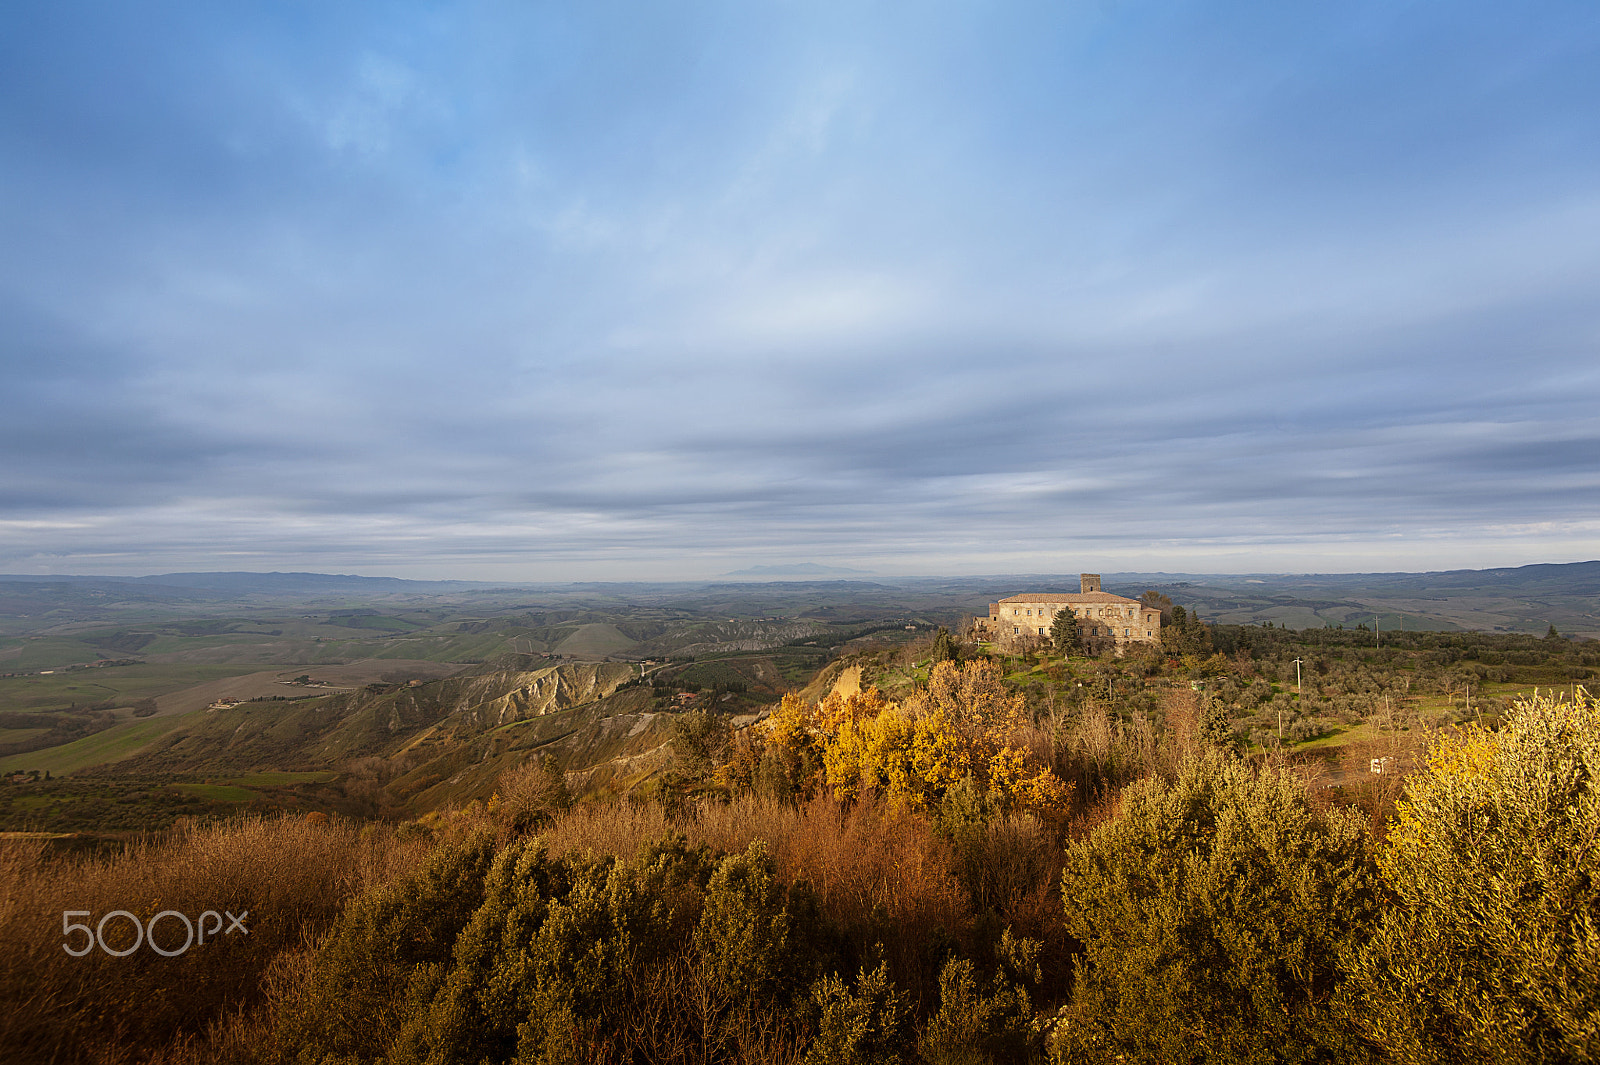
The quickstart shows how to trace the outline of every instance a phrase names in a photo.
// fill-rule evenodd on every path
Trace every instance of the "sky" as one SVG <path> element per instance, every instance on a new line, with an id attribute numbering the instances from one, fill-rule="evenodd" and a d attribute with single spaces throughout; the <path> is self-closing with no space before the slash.
<path id="1" fill-rule="evenodd" d="M 1336 572 L 1471 568 L 1600 558 L 1600 4 L 1573 2 L 1048 2 L 139 3 L 11 0 L 0 33 L 0 573 L 144 574 L 184 570 L 297 570 L 493 580 L 697 579 L 751 566 L 809 562 L 893 575 L 1113 571 Z"/>

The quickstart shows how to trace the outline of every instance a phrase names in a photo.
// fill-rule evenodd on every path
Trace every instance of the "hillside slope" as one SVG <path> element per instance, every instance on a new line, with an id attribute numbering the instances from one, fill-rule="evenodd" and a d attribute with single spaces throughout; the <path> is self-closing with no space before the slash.
<path id="1" fill-rule="evenodd" d="M 291 701 L 263 700 L 196 715 L 137 755 L 103 772 L 142 777 L 332 772 L 337 775 L 332 785 L 319 785 L 325 798 L 344 798 L 346 807 L 364 812 L 415 813 L 450 802 L 487 797 L 501 772 L 532 757 L 550 754 L 584 787 L 625 786 L 662 765 L 673 714 L 654 711 L 656 697 L 650 686 L 624 685 L 638 676 L 637 667 L 622 663 L 569 663 L 535 670 L 484 670 L 428 682 L 368 685 L 359 691 Z"/>

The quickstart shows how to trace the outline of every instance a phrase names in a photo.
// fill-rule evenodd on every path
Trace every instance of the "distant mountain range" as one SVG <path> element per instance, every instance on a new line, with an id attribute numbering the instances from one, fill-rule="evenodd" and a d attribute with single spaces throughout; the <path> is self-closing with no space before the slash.
<path id="1" fill-rule="evenodd" d="M 193 572 L 138 576 L 58 575 L 0 575 L 0 583 L 124 585 L 153 586 L 222 592 L 230 594 L 275 593 L 294 594 L 345 591 L 363 592 L 457 590 L 479 587 L 505 587 L 507 582 L 484 582 L 455 580 L 425 581 L 386 577 L 296 572 Z"/>
<path id="2" fill-rule="evenodd" d="M 1310 574 L 1226 574 L 1130 573 L 1107 574 L 1105 579 L 1126 583 L 1157 583 L 1165 585 L 1184 582 L 1210 587 L 1267 585 L 1278 591 L 1358 589 L 1373 592 L 1442 592 L 1456 595 L 1464 592 L 1516 594 L 1543 593 L 1570 595 L 1600 595 L 1600 560 L 1565 564 L 1538 564 L 1477 570 Z"/>
<path id="3" fill-rule="evenodd" d="M 750 576 L 773 577 L 798 576 L 802 577 L 823 576 L 866 576 L 873 575 L 873 571 L 823 565 L 812 563 L 760 565 L 730 572 L 720 575 L 726 577 Z"/>

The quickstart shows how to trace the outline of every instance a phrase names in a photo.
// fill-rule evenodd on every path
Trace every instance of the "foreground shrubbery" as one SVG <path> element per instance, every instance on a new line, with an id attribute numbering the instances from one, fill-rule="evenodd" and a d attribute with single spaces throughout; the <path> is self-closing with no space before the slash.
<path id="1" fill-rule="evenodd" d="M 1442 739 L 1433 749 L 1427 771 L 1412 779 L 1380 856 L 1383 879 L 1393 898 L 1377 922 L 1371 942 L 1351 960 L 1349 1013 L 1360 1020 L 1387 1060 L 1413 1063 L 1591 1061 L 1600 1059 L 1600 708 L 1579 689 L 1576 703 L 1540 697 L 1516 707 L 1499 733 L 1470 728 Z"/>
<path id="2" fill-rule="evenodd" d="M 1353 1059 L 1357 1051 L 1351 1031 L 1329 1011 L 1342 953 L 1353 947 L 1375 913 L 1378 887 L 1361 816 L 1344 810 L 1317 811 L 1309 801 L 1303 783 L 1283 770 L 1254 771 L 1242 763 L 1213 755 L 1185 763 L 1174 783 L 1151 777 L 1129 789 L 1121 815 L 1069 849 L 1063 884 L 1067 930 L 1083 944 L 1071 1005 L 1063 1014 L 1057 1049 L 1068 1060 L 1175 1062 L 1298 1062 Z"/>
<path id="3" fill-rule="evenodd" d="M 1212 752 L 1132 785 L 1111 814 L 1061 847 L 1057 827 L 1006 804 L 1007 793 L 976 771 L 942 782 L 919 802 L 882 800 L 867 786 L 849 803 L 824 792 L 803 803 L 747 794 L 730 802 L 571 808 L 546 770 L 509 780 L 504 802 L 432 820 L 424 838 L 406 844 L 341 827 L 274 821 L 198 831 L 117 859 L 75 866 L 13 858 L 0 925 L 15 965 L 4 976 L 5 1050 L 21 1060 L 128 1060 L 186 1030 L 157 1060 L 296 1063 L 421 1062 L 1026 1062 L 1593 1061 L 1597 1052 L 1600 714 L 1580 689 L 1576 703 L 1536 699 L 1516 709 L 1499 732 L 1463 731 L 1437 742 L 1429 766 L 1411 779 L 1394 828 L 1375 849 L 1361 817 L 1311 801 L 1298 778 Z M 224 885 L 250 895 L 261 913 L 296 915 L 216 971 L 193 968 L 198 959 L 105 959 L 75 970 L 59 959 L 58 910 L 126 905 L 120 892 L 150 890 L 157 906 L 198 905 Z M 327 933 L 303 947 L 289 928 Z"/>

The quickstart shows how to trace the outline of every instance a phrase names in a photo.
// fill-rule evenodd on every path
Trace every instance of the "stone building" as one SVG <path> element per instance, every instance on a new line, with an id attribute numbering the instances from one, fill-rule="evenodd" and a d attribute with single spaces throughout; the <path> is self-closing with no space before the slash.
<path id="1" fill-rule="evenodd" d="M 1099 574 L 1080 574 L 1080 593 L 1021 593 L 990 604 L 988 617 L 973 618 L 972 632 L 980 638 L 1004 643 L 1027 636 L 1048 637 L 1058 611 L 1070 610 L 1077 616 L 1080 634 L 1092 640 L 1112 640 L 1118 649 L 1132 643 L 1160 643 L 1161 611 L 1136 600 L 1102 591 Z"/>

